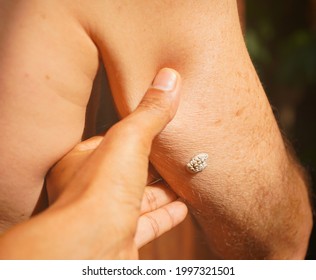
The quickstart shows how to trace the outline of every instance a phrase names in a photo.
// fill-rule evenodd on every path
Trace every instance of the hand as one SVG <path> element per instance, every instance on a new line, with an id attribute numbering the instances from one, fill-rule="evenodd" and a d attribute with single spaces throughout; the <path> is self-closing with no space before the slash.
<path id="1" fill-rule="evenodd" d="M 171 189 L 168 189 L 162 180 L 155 183 L 150 183 L 157 181 L 157 172 L 154 177 L 153 170 L 148 169 L 148 174 L 147 183 L 143 195 L 140 211 L 140 216 L 138 220 L 138 224 L 134 240 L 138 249 L 160 236 L 180 223 L 186 216 L 186 206 L 182 202 L 177 201 L 178 197 Z M 104 138 L 100 136 L 95 136 L 79 144 L 80 145 L 86 145 L 87 150 L 76 147 L 59 161 L 51 170 L 48 176 L 48 182 L 47 186 L 48 192 L 49 204 L 52 205 L 66 188 L 68 183 L 91 154 L 99 145 Z"/>
<path id="2" fill-rule="evenodd" d="M 164 69 L 159 72 L 152 86 L 147 92 L 137 109 L 129 116 L 109 130 L 104 137 L 97 136 L 80 143 L 59 162 L 52 169 L 47 178 L 47 186 L 50 203 L 55 208 L 79 204 L 78 211 L 82 211 L 79 207 L 87 204 L 92 209 L 86 209 L 82 215 L 96 215 L 91 217 L 90 223 L 99 224 L 100 232 L 104 234 L 101 238 L 105 248 L 111 248 L 110 252 L 106 252 L 102 257 L 109 258 L 137 258 L 137 249 L 179 224 L 186 217 L 187 207 L 181 201 L 174 201 L 178 197 L 161 183 L 145 188 L 148 169 L 148 159 L 153 138 L 157 135 L 174 116 L 179 102 L 180 77 L 174 70 Z M 174 87 L 167 80 L 167 76 L 171 76 L 175 83 Z M 172 88 L 168 89 L 169 84 Z"/>

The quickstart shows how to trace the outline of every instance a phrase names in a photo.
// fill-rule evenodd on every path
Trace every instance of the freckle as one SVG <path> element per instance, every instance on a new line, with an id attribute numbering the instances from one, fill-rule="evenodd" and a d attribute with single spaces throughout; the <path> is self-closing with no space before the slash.
<path id="1" fill-rule="evenodd" d="M 203 111 L 203 110 L 207 110 L 208 109 L 208 105 L 204 103 L 201 102 L 201 103 L 196 104 L 200 107 L 198 108 Z"/>
<path id="2" fill-rule="evenodd" d="M 219 119 L 213 122 L 215 123 L 213 124 L 217 125 L 221 125 L 222 121 L 223 120 Z"/>
<path id="3" fill-rule="evenodd" d="M 241 115 L 245 109 L 246 108 L 242 108 L 238 110 L 237 110 L 235 114 L 238 118 L 239 115 L 240 117 Z"/>
<path id="4" fill-rule="evenodd" d="M 41 14 L 41 18 L 44 20 L 48 17 L 44 14 Z"/>
<path id="5" fill-rule="evenodd" d="M 50 80 L 50 76 L 49 75 L 45 75 L 45 79 L 48 80 Z"/>
<path id="6" fill-rule="evenodd" d="M 25 78 L 29 78 L 29 74 L 27 73 L 25 73 L 24 76 Z"/>

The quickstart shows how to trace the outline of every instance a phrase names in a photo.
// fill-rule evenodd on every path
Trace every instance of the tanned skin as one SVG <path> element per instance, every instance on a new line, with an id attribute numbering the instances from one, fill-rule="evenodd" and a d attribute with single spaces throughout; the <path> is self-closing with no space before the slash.
<path id="1" fill-rule="evenodd" d="M 30 217 L 38 201 L 45 176 L 50 167 L 79 141 L 83 131 L 85 111 L 94 78 L 98 68 L 99 59 L 103 60 L 109 79 L 112 93 L 119 113 L 123 117 L 129 114 L 139 102 L 158 69 L 168 67 L 176 69 L 183 79 L 182 98 L 177 115 L 160 136 L 155 140 L 150 161 L 174 191 L 187 202 L 205 235 L 215 258 L 236 259 L 304 259 L 312 225 L 312 217 L 306 182 L 298 164 L 288 152 L 266 96 L 247 52 L 239 23 L 236 0 L 170 1 L 107 1 L 103 0 L 83 1 L 39 1 L 1 1 L 0 13 L 0 121 L 1 127 L 0 150 L 0 197 L 1 227 L 3 231 L 17 223 Z M 209 153 L 208 167 L 201 173 L 192 176 L 184 168 L 191 157 L 202 152 Z"/>

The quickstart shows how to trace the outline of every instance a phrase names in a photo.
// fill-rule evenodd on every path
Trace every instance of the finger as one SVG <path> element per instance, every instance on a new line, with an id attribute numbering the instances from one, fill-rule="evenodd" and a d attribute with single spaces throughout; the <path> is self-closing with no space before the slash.
<path id="1" fill-rule="evenodd" d="M 143 196 L 141 207 L 141 214 L 144 214 L 156 210 L 161 207 L 178 199 L 177 195 L 172 191 L 171 190 L 166 188 L 166 186 L 161 183 L 159 184 L 155 184 L 154 186 L 150 186 L 146 187 Z"/>
<path id="2" fill-rule="evenodd" d="M 46 177 L 46 187 L 48 195 L 49 204 L 53 204 L 65 189 L 67 185 L 73 177 L 74 175 L 86 161 L 87 159 L 98 146 L 103 139 L 103 137 L 95 136 L 80 143 L 80 145 L 77 145 L 56 164 L 52 167 Z"/>
<path id="3" fill-rule="evenodd" d="M 91 152 L 97 148 L 103 140 L 104 137 L 100 135 L 96 136 L 95 136 L 83 141 L 77 145 L 73 148 L 72 152 Z"/>
<path id="4" fill-rule="evenodd" d="M 140 248 L 152 241 L 173 228 L 183 221 L 187 214 L 188 210 L 185 204 L 179 201 L 175 201 L 167 205 L 152 212 L 145 214 L 140 217 L 138 221 L 136 233 L 134 239 L 137 248 Z"/>

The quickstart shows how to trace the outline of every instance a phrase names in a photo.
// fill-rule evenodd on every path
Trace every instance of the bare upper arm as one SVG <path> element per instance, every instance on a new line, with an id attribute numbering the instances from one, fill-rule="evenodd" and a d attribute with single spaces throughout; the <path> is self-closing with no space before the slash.
<path id="1" fill-rule="evenodd" d="M 267 148 L 282 148 L 282 142 L 267 99 L 247 53 L 240 27 L 236 2 L 231 0 L 219 1 L 141 1 L 116 1 L 112 4 L 102 1 L 107 8 L 99 9 L 100 13 L 94 16 L 92 37 L 100 49 L 109 78 L 112 91 L 119 113 L 124 117 L 136 106 L 158 70 L 163 67 L 171 67 L 179 71 L 183 79 L 181 104 L 176 117 L 161 136 L 162 141 L 154 148 L 153 161 L 157 167 L 161 164 L 161 170 L 168 179 L 179 182 L 177 174 L 184 178 L 188 177 L 183 167 L 194 154 L 205 151 L 211 153 L 217 169 L 233 169 L 231 153 L 223 154 L 222 151 L 234 148 L 242 150 L 245 145 L 258 145 L 267 125 L 271 125 L 272 134 L 266 142 Z M 213 178 L 214 184 L 220 184 L 224 178 Z M 242 161 L 242 155 L 238 155 L 237 161 Z M 193 180 L 202 180 L 201 175 Z M 277 146 L 271 147 L 272 140 Z"/>
<path id="2" fill-rule="evenodd" d="M 113 2 L 97 1 L 100 5 L 90 22 L 93 27 L 91 35 L 101 51 L 116 104 L 121 115 L 125 116 L 136 106 L 158 70 L 163 67 L 169 67 L 177 69 L 183 78 L 182 97 L 180 107 L 174 120 L 155 141 L 151 159 L 154 165 L 169 184 L 192 206 L 219 256 L 233 257 L 260 258 L 271 257 L 273 253 L 277 252 L 286 257 L 299 247 L 304 251 L 307 243 L 310 213 L 305 187 L 297 176 L 295 182 L 289 183 L 289 179 L 295 172 L 288 160 L 286 150 L 266 96 L 252 64 L 245 46 L 239 22 L 236 1 L 228 0 L 198 1 L 140 1 L 117 1 Z M 208 168 L 194 177 L 186 172 L 185 166 L 192 156 L 202 152 L 209 153 Z M 305 228 L 298 230 L 299 218 L 306 221 Z M 282 234 L 285 228 L 290 228 L 286 237 Z M 293 209 L 292 205 L 298 205 L 300 213 Z M 277 219 L 273 213 L 279 213 Z M 292 232 L 297 232 L 294 239 Z M 276 238 L 270 239 L 272 233 Z"/>
<path id="3" fill-rule="evenodd" d="M 80 140 L 83 129 L 86 105 L 88 101 L 94 76 L 98 66 L 98 54 L 96 48 L 81 26 L 74 13 L 75 7 L 63 5 L 63 1 L 1 1 L 0 20 L 0 123 L 1 130 L 0 139 L 0 168 L 1 172 L 0 181 L 0 220 L 20 220 L 29 217 L 37 201 L 45 175 L 49 168 L 76 143 Z"/>

